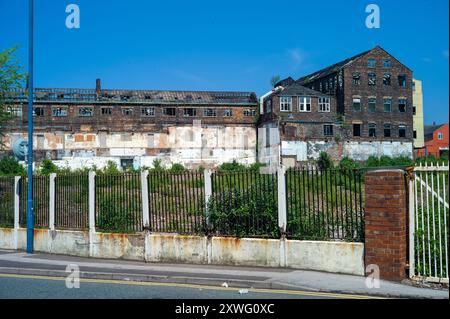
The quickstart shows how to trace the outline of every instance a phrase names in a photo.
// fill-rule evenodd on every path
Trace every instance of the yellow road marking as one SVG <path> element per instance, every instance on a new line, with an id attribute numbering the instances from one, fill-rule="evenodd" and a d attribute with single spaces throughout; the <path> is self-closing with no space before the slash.
<path id="1" fill-rule="evenodd" d="M 97 279 L 80 278 L 80 282 L 92 283 L 109 284 L 129 285 L 146 286 L 155 286 L 170 287 L 187 288 L 211 290 L 224 291 L 232 291 L 241 289 L 243 288 L 235 288 L 215 287 L 202 285 L 190 284 L 169 283 L 151 282 L 147 282 L 127 281 L 119 280 Z M 252 288 L 247 290 L 250 292 L 260 293 L 282 294 L 321 297 L 328 297 L 346 299 L 384 299 L 386 298 L 362 295 L 343 294 L 320 292 L 298 291 L 289 290 L 269 289 L 258 289 Z M 40 280 L 64 281 L 67 279 L 63 277 L 37 276 L 33 275 L 4 274 L 0 274 L 0 277 L 7 278 L 33 279 Z"/>

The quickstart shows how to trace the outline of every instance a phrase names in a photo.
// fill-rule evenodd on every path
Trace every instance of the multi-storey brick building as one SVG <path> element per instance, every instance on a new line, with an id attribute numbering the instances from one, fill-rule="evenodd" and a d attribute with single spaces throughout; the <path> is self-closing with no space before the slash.
<path id="1" fill-rule="evenodd" d="M 412 71 L 383 49 L 378 46 L 373 49 L 362 53 L 294 81 L 291 77 L 281 81 L 276 86 L 282 89 L 297 84 L 333 97 L 336 104 L 335 108 L 337 112 L 334 124 L 340 128 L 334 130 L 334 141 L 327 142 L 321 149 L 330 152 L 336 160 L 346 155 L 358 160 L 365 160 L 371 155 L 412 156 L 413 144 L 413 105 L 412 84 L 413 78 Z M 306 151 L 306 159 L 317 157 L 316 147 L 312 144 Z M 311 141 L 324 138 L 321 133 L 309 132 L 307 138 Z M 296 148 L 295 153 L 305 152 Z M 298 160 L 305 159 L 301 155 Z M 312 121 L 315 117 L 309 117 Z"/>
<path id="2" fill-rule="evenodd" d="M 36 89 L 34 107 L 34 144 L 36 159 L 49 158 L 62 166 L 80 167 L 90 165 L 103 166 L 108 160 L 112 160 L 123 166 L 151 166 L 154 159 L 158 158 L 168 165 L 175 163 L 181 163 L 190 167 L 201 166 L 213 166 L 235 159 L 244 163 L 253 163 L 256 157 L 256 129 L 255 129 L 257 101 L 255 93 L 249 92 L 209 92 L 173 91 L 102 90 L 98 79 L 96 89 Z M 14 143 L 21 139 L 27 139 L 27 99 L 24 91 L 11 92 L 11 111 L 17 116 L 2 129 L 6 134 L 4 141 L 9 154 Z"/>

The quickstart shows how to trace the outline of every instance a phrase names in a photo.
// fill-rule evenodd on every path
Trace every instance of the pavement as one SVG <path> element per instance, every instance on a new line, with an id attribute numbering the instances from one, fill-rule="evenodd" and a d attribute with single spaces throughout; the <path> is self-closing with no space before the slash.
<path id="1" fill-rule="evenodd" d="M 29 255 L 23 252 L 0 250 L 0 292 L 13 279 L 34 280 L 41 278 L 56 280 L 64 280 L 70 274 L 66 271 L 67 265 L 78 265 L 80 272 L 80 276 L 84 282 L 91 283 L 118 284 L 123 283 L 130 285 L 169 287 L 177 287 L 179 292 L 182 288 L 222 290 L 220 289 L 248 290 L 256 293 L 267 294 L 307 296 L 322 298 L 354 298 L 363 297 L 449 299 L 449 289 L 437 288 L 419 288 L 408 284 L 392 282 L 381 280 L 379 288 L 367 288 L 365 277 L 320 272 L 288 269 L 270 268 L 180 264 L 149 263 L 118 260 L 108 260 L 57 255 L 37 254 Z"/>

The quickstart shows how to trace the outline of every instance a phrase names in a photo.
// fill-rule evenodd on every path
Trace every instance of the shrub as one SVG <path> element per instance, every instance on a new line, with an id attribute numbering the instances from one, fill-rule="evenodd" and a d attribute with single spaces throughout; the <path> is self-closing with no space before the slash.
<path id="1" fill-rule="evenodd" d="M 100 171 L 100 174 L 110 175 L 114 174 L 118 174 L 119 172 L 119 170 L 117 166 L 116 162 L 109 160 L 111 161 L 108 161 L 106 166 Z"/>
<path id="2" fill-rule="evenodd" d="M 345 170 L 352 170 L 359 169 L 361 168 L 361 164 L 358 162 L 349 158 L 350 157 L 345 157 L 340 161 L 339 166 L 339 168 Z"/>
<path id="3" fill-rule="evenodd" d="M 321 152 L 317 161 L 317 166 L 318 164 L 319 169 L 324 170 L 328 169 L 333 168 L 333 163 L 331 158 L 329 154 L 325 152 Z"/>
<path id="4" fill-rule="evenodd" d="M 7 156 L 9 157 L 3 157 L 0 161 L 0 175 L 7 176 L 26 176 L 26 168 L 19 163 L 16 158 Z"/>
<path id="5" fill-rule="evenodd" d="M 175 164 L 174 163 L 170 169 L 170 172 L 175 173 L 181 173 L 186 171 L 186 169 L 182 164 L 176 163 Z"/>
<path id="6" fill-rule="evenodd" d="M 41 164 L 39 170 L 38 169 L 38 174 L 46 176 L 50 175 L 52 173 L 56 173 L 58 172 L 58 168 L 57 167 L 51 160 L 47 159 L 45 159 Z"/>
<path id="7" fill-rule="evenodd" d="M 378 157 L 374 156 L 370 156 L 364 163 L 365 167 L 379 167 L 380 165 L 380 161 Z"/>
<path id="8" fill-rule="evenodd" d="M 246 167 L 244 165 L 240 164 L 235 160 L 232 161 L 234 162 L 228 163 L 223 163 L 223 164 L 219 166 L 219 171 L 223 172 L 227 172 L 240 171 L 245 170 Z"/>
<path id="9" fill-rule="evenodd" d="M 156 171 L 164 171 L 165 169 L 162 164 L 162 160 L 160 159 L 157 159 L 153 160 L 153 169 L 151 170 Z"/>
<path id="10" fill-rule="evenodd" d="M 134 225 L 134 218 L 132 213 L 131 215 L 132 210 L 127 207 L 123 207 L 114 203 L 108 199 L 104 199 L 100 202 L 99 209 L 99 213 L 98 217 L 97 224 L 98 229 L 109 232 L 116 233 L 128 233 L 132 232 L 132 225 Z"/>

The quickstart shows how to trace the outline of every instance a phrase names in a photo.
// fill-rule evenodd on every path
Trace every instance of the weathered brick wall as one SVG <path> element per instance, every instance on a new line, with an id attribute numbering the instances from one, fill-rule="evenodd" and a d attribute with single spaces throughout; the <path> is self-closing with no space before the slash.
<path id="1" fill-rule="evenodd" d="M 408 237 L 407 196 L 407 190 L 405 176 L 404 172 L 400 170 L 379 170 L 377 171 L 367 172 L 365 180 L 365 265 L 375 264 L 379 267 L 381 279 L 398 281 L 406 278 L 407 248 Z"/>

